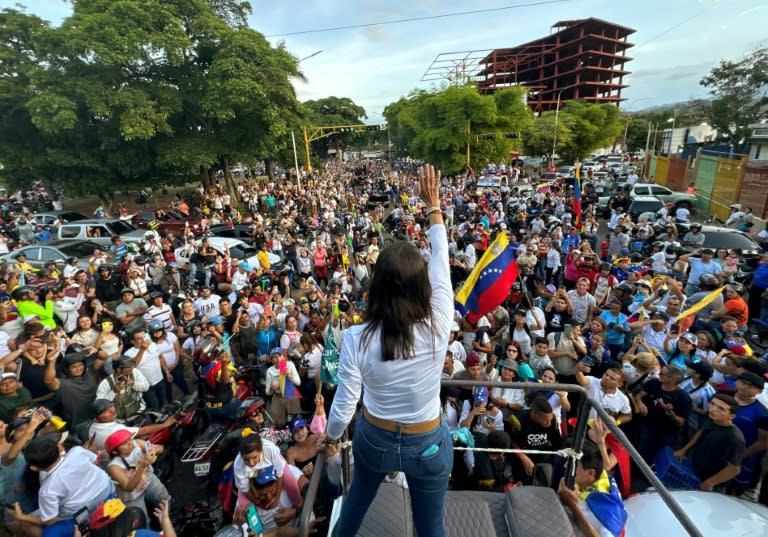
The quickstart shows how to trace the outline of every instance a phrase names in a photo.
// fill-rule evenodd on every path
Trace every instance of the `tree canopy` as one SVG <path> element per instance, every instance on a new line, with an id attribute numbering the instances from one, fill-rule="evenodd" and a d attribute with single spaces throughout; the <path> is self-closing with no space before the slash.
<path id="1" fill-rule="evenodd" d="M 707 87 L 714 98 L 711 104 L 711 122 L 721 136 L 725 137 L 731 145 L 739 145 L 749 134 L 749 124 L 754 123 L 766 115 L 765 111 L 768 99 L 768 44 L 757 48 L 739 61 L 721 60 L 719 65 L 715 67 L 699 82 L 702 86 Z"/>
<path id="2" fill-rule="evenodd" d="M 457 173 L 466 167 L 466 149 L 469 142 L 471 167 L 482 167 L 490 161 L 508 160 L 510 149 L 521 149 L 521 139 L 509 137 L 526 129 L 533 122 L 533 115 L 523 100 L 523 88 L 504 89 L 491 95 L 482 95 L 472 86 L 453 86 L 436 92 L 415 92 L 387 106 L 384 111 L 391 137 L 397 154 L 407 151 L 412 157 L 434 163 L 445 173 Z"/>
<path id="3" fill-rule="evenodd" d="M 27 183 L 30 178 L 41 179 L 77 194 L 96 193 L 108 201 L 116 189 L 185 179 L 219 165 L 226 170 L 232 161 L 270 157 L 290 145 L 290 128 L 305 121 L 291 81 L 302 77 L 296 59 L 282 45 L 275 47 L 245 23 L 251 4 L 234 0 L 75 0 L 72 14 L 55 28 L 38 18 L 12 8 L 0 11 L 0 160 L 5 168 L 3 174 L 11 186 Z"/>
<path id="4" fill-rule="evenodd" d="M 566 102 L 557 115 L 557 138 L 555 151 L 560 160 L 569 162 L 586 158 L 597 149 L 612 145 L 619 135 L 623 133 L 626 121 L 620 118 L 618 109 L 615 105 L 606 103 L 601 104 L 587 103 L 575 100 Z M 525 135 L 526 152 L 531 155 L 551 157 L 555 136 L 555 111 L 549 111 L 539 116 L 530 126 Z"/>

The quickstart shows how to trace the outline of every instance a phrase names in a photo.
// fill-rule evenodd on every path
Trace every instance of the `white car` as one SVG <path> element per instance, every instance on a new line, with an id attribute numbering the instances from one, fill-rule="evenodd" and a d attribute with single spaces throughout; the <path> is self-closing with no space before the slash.
<path id="1" fill-rule="evenodd" d="M 688 490 L 671 491 L 672 495 L 704 537 L 760 537 L 768 535 L 768 509 L 762 505 L 719 493 Z M 656 492 L 640 493 L 624 501 L 628 516 L 624 537 L 685 537 L 689 535 L 661 498 Z"/>
<path id="2" fill-rule="evenodd" d="M 250 265 L 253 270 L 259 267 L 259 262 L 257 257 L 258 249 L 245 243 L 241 240 L 232 238 L 214 237 L 208 237 L 208 243 L 210 247 L 223 256 L 227 245 L 229 248 L 230 256 L 241 261 L 244 260 Z M 188 271 L 189 265 L 189 260 L 185 253 L 185 246 L 175 250 L 175 254 L 179 267 Z M 271 264 L 281 263 L 281 258 L 273 253 L 268 252 L 268 259 Z"/>

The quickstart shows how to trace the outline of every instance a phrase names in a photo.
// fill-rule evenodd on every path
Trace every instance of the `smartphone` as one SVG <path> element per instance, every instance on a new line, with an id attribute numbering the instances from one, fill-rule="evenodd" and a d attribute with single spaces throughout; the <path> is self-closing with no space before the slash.
<path id="1" fill-rule="evenodd" d="M 150 441 L 148 440 L 146 440 L 144 446 L 144 451 L 148 454 L 152 452 L 152 449 L 153 447 Z"/>
<path id="2" fill-rule="evenodd" d="M 251 505 L 246 512 L 246 520 L 249 527 L 251 531 L 257 535 L 261 535 L 263 531 L 263 525 L 255 505 Z"/>
<path id="3" fill-rule="evenodd" d="M 90 514 L 87 508 L 88 507 L 84 507 L 76 513 L 75 512 L 74 518 L 75 524 L 76 524 L 81 535 L 84 535 L 88 533 L 90 517 Z"/>
<path id="4" fill-rule="evenodd" d="M 486 423 L 489 424 L 494 424 L 495 422 L 495 418 L 490 416 L 486 416 L 485 419 Z"/>
<path id="5" fill-rule="evenodd" d="M 678 333 L 680 330 L 680 325 L 679 323 L 675 323 L 670 326 L 670 332 L 674 333 Z"/>
<path id="6" fill-rule="evenodd" d="M 568 324 L 567 323 L 564 327 L 563 332 L 563 337 L 567 338 L 566 339 L 570 337 L 572 330 L 572 325 Z"/>
<path id="7" fill-rule="evenodd" d="M 579 362 L 583 364 L 590 368 L 595 366 L 595 359 L 591 356 L 588 355 L 583 357 Z"/>

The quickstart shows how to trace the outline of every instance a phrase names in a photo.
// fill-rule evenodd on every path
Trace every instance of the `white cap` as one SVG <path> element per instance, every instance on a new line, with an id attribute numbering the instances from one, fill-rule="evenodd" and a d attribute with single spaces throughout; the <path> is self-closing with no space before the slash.
<path id="1" fill-rule="evenodd" d="M 489 320 L 488 320 L 486 316 L 481 316 L 478 320 L 476 324 L 477 328 L 486 327 L 490 328 L 491 324 Z"/>
<path id="2" fill-rule="evenodd" d="M 460 331 L 460 327 L 458 323 L 454 321 L 452 324 L 451 328 L 451 332 L 458 332 Z"/>

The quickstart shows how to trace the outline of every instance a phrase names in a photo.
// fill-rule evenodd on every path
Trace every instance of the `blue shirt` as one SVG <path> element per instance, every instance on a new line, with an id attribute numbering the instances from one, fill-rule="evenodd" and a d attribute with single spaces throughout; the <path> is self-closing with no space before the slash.
<path id="1" fill-rule="evenodd" d="M 689 284 L 694 285 L 698 285 L 700 276 L 707 273 L 717 276 L 722 273 L 722 268 L 718 263 L 711 261 L 708 263 L 703 263 L 701 259 L 697 258 L 690 258 L 690 264 L 691 266 L 688 281 Z"/>
<path id="2" fill-rule="evenodd" d="M 627 321 L 628 316 L 621 312 L 617 317 L 614 317 L 610 311 L 607 310 L 600 314 L 600 318 L 607 324 L 613 323 L 620 326 L 625 329 L 629 329 Z M 606 333 L 606 340 L 608 344 L 615 345 L 620 345 L 624 343 L 625 335 L 624 333 L 614 328 L 607 328 Z"/>
<path id="3" fill-rule="evenodd" d="M 753 286 L 760 289 L 768 289 L 768 263 L 763 262 L 761 261 L 757 266 L 753 274 Z"/>

